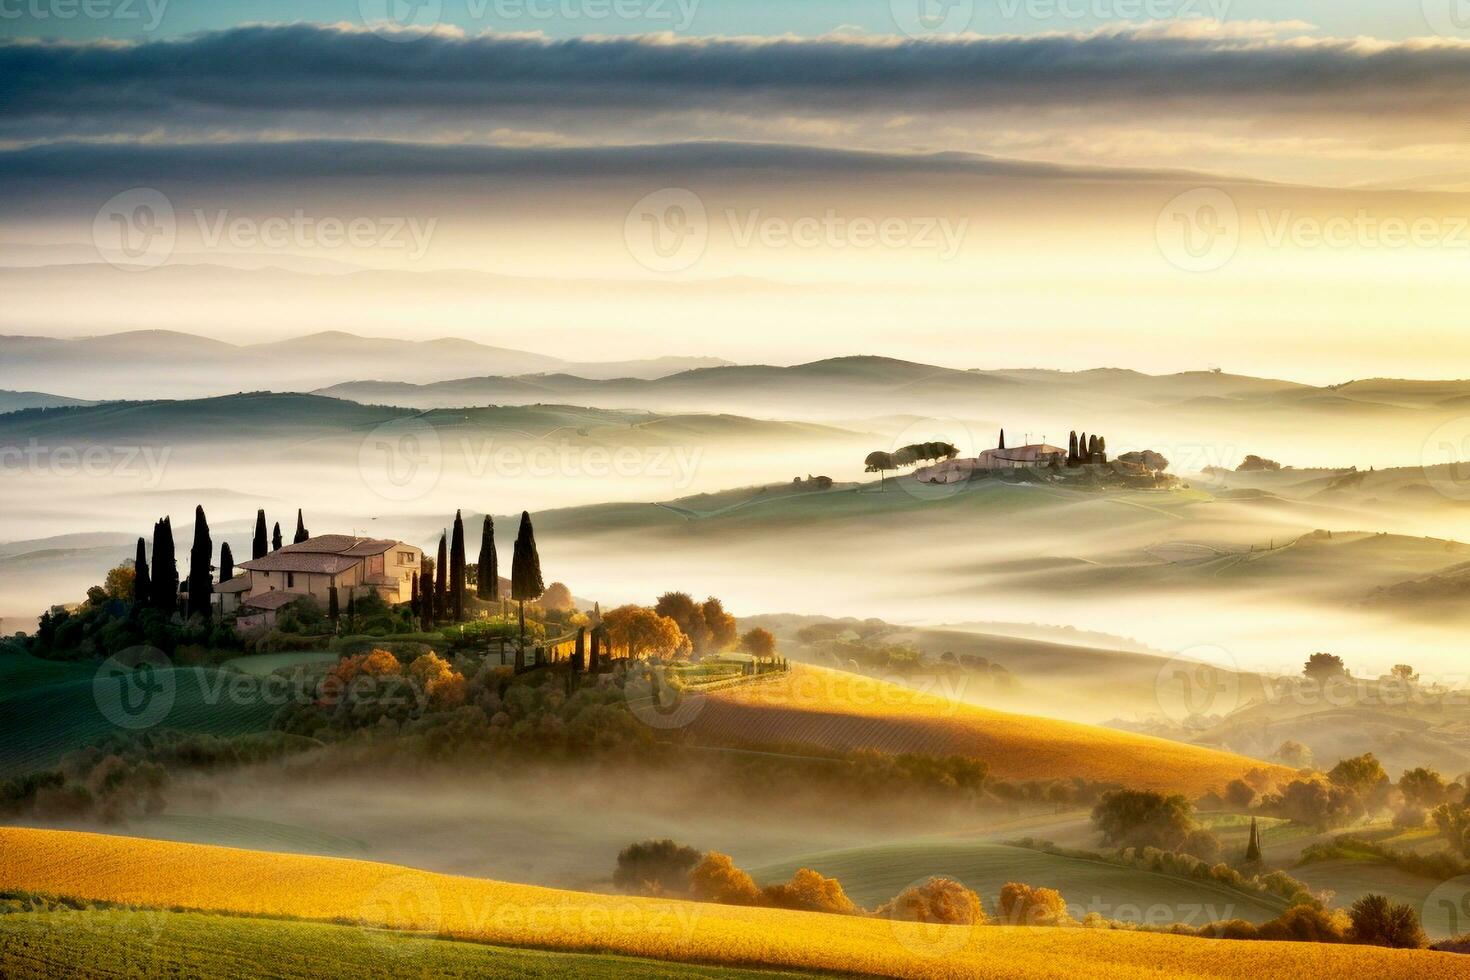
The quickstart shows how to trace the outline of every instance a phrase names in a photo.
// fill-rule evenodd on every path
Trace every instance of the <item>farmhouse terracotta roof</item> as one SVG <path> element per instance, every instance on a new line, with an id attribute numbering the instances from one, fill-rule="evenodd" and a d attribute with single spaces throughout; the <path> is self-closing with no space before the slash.
<path id="1" fill-rule="evenodd" d="M 241 563 L 240 567 L 248 570 L 267 572 L 285 571 L 324 574 L 338 574 L 354 566 L 363 558 L 381 554 L 402 544 L 395 540 L 363 538 L 340 534 L 324 534 L 297 544 L 288 545 L 261 558 Z"/>
<path id="2" fill-rule="evenodd" d="M 243 567 L 252 571 L 271 572 L 295 572 L 325 574 L 338 574 L 357 565 L 360 559 L 343 555 L 299 553 L 291 554 L 285 553 L 284 549 L 242 564 Z"/>
<path id="3" fill-rule="evenodd" d="M 362 557 L 381 554 L 399 544 L 396 540 L 363 538 L 340 534 L 325 534 L 310 538 L 303 542 L 284 546 L 278 553 L 282 552 L 296 554 L 335 554 Z"/>
<path id="4" fill-rule="evenodd" d="M 233 593 L 247 591 L 251 584 L 251 577 L 247 574 L 242 574 L 229 579 L 214 586 L 214 593 Z"/>
<path id="5" fill-rule="evenodd" d="M 268 611 L 279 609 L 306 596 L 302 593 L 283 591 L 274 591 L 245 599 L 242 604 L 249 607 Z"/>

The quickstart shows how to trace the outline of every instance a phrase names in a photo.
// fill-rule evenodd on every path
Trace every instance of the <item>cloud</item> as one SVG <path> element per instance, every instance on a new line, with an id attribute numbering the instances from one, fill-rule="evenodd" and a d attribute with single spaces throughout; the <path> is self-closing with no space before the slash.
<path id="1" fill-rule="evenodd" d="M 241 143 L 54 143 L 0 151 L 0 201 L 24 182 L 23 199 L 34 185 L 60 188 L 68 185 L 174 181 L 257 184 L 285 181 L 376 179 L 388 181 L 446 178 L 490 178 L 505 181 L 538 180 L 713 178 L 733 171 L 762 180 L 798 176 L 908 176 L 1153 181 L 1202 179 L 1201 175 L 1172 171 L 1090 166 L 1070 166 L 996 158 L 972 153 L 889 153 L 786 144 L 702 142 L 621 146 L 491 146 L 370 141 L 309 140 Z"/>
<path id="2" fill-rule="evenodd" d="M 522 34 L 437 32 L 396 44 L 360 28 L 300 24 L 247 26 L 180 39 L 138 43 L 13 41 L 0 44 L 0 134 L 13 141 L 148 132 L 168 138 L 213 131 L 313 129 L 342 135 L 361 128 L 409 133 L 453 125 L 523 127 L 550 118 L 563 132 L 609 125 L 635 127 L 689 113 L 821 117 L 900 113 L 911 116 L 1050 110 L 1129 116 L 1152 114 L 1258 117 L 1325 114 L 1363 119 L 1384 113 L 1435 120 L 1462 133 L 1466 115 L 1463 93 L 1470 82 L 1470 44 L 1448 41 L 1385 42 L 1288 36 L 1279 25 L 1112 28 L 1091 33 L 911 40 L 853 34 L 815 38 L 697 38 L 669 34 L 558 39 Z"/>

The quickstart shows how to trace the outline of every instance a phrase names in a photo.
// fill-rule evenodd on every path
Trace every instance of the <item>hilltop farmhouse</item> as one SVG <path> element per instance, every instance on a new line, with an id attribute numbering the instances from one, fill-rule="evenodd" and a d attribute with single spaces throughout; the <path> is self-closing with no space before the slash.
<path id="1" fill-rule="evenodd" d="M 1007 470 L 1021 468 L 1041 468 L 1065 464 L 1069 452 L 1063 448 L 1041 443 L 1011 448 L 1001 447 L 982 451 L 977 457 L 947 459 L 915 470 L 914 477 L 924 483 L 947 484 L 965 482 L 974 471 Z"/>
<path id="2" fill-rule="evenodd" d="M 278 610 L 306 596 L 327 607 L 331 588 L 338 590 L 339 600 L 345 603 L 349 597 L 375 593 L 390 604 L 410 601 L 412 577 L 421 570 L 423 554 L 420 548 L 395 540 L 366 538 L 326 533 L 241 563 L 242 573 L 216 586 L 225 613 L 238 609 L 240 626 L 273 625 Z"/>

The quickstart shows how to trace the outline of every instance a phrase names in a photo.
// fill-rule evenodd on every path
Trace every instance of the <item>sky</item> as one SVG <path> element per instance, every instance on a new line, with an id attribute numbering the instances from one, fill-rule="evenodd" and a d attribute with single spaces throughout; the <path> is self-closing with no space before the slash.
<path id="1" fill-rule="evenodd" d="M 452 335 L 592 359 L 699 353 L 780 364 L 845 353 L 877 353 L 962 366 L 1124 366 L 1160 372 L 1212 367 L 1327 383 L 1376 374 L 1441 377 L 1470 349 L 1470 168 L 1463 153 L 1470 128 L 1470 7 L 1461 0 L 1355 3 L 1314 0 L 862 0 L 388 0 L 222 3 L 133 0 L 0 0 L 0 277 L 8 292 L 0 332 L 73 335 L 160 326 L 245 342 L 332 328 L 413 337 Z"/>

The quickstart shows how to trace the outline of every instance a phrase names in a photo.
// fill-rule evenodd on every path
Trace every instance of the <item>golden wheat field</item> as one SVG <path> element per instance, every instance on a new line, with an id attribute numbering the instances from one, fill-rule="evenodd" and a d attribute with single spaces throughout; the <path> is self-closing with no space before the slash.
<path id="1" fill-rule="evenodd" d="M 1084 778 L 1118 782 L 1133 787 L 1198 795 L 1224 785 L 1256 767 L 1287 777 L 1289 770 L 1227 752 L 1094 726 L 978 708 L 863 675 L 795 664 L 790 671 L 710 693 L 690 730 L 710 738 L 779 744 L 806 744 L 845 750 L 865 748 L 887 752 L 966 755 L 985 761 L 996 776 L 1014 779 Z"/>
<path id="2" fill-rule="evenodd" d="M 1367 947 L 1239 942 L 1123 932 L 990 926 L 928 926 L 865 918 L 591 894 L 429 873 L 371 862 L 271 853 L 63 831 L 0 827 L 0 888 L 136 905 L 357 923 L 368 929 L 414 930 L 449 938 L 563 950 L 609 952 L 678 961 L 789 967 L 907 977 L 1251 977 L 1290 975 L 1330 978 L 1401 977 L 1423 980 L 1464 975 L 1464 960 L 1449 954 L 1391 951 Z"/>

